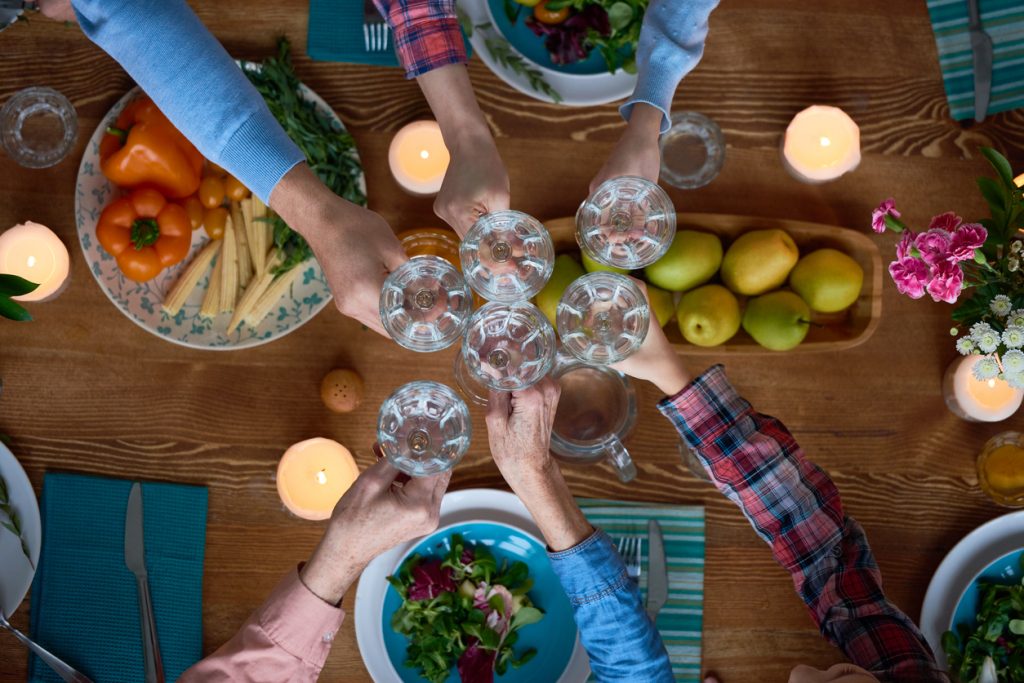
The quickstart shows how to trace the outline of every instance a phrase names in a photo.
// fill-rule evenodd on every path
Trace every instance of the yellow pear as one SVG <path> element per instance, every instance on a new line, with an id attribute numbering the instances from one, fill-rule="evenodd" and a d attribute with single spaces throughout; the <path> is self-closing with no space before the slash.
<path id="1" fill-rule="evenodd" d="M 712 284 L 693 289 L 682 296 L 677 309 L 677 315 L 680 332 L 687 341 L 695 345 L 705 347 L 717 346 L 727 341 L 737 333 L 741 325 L 740 307 L 736 296 L 726 288 L 716 284 Z"/>
<path id="2" fill-rule="evenodd" d="M 645 269 L 645 274 L 648 281 L 658 287 L 670 291 L 686 291 L 706 282 L 714 276 L 722 262 L 722 247 L 720 239 L 713 234 L 692 230 L 678 230 L 666 254 Z"/>
<path id="3" fill-rule="evenodd" d="M 585 274 L 584 270 L 581 266 L 572 256 L 564 254 L 556 257 L 551 277 L 543 288 L 535 297 L 536 304 L 554 326 L 556 325 L 556 316 L 558 304 L 566 288 L 577 279 Z"/>
<path id="4" fill-rule="evenodd" d="M 673 293 L 650 285 L 646 287 L 652 315 L 653 314 L 661 327 L 664 327 L 670 320 L 675 312 L 675 306 L 673 298 Z"/>
<path id="5" fill-rule="evenodd" d="M 801 258 L 790 274 L 790 285 L 794 291 L 802 297 L 812 310 L 824 313 L 831 313 L 841 311 L 852 305 L 858 298 L 863 284 L 864 272 L 860 265 L 848 255 L 835 249 L 824 248 L 815 251 Z"/>
<path id="6" fill-rule="evenodd" d="M 612 272 L 621 274 L 625 274 L 629 272 L 628 270 L 603 264 L 591 258 L 585 251 L 581 251 L 582 263 L 584 268 L 588 273 L 601 271 L 606 272 Z"/>
<path id="7" fill-rule="evenodd" d="M 735 293 L 751 296 L 762 294 L 783 285 L 798 259 L 799 251 L 791 236 L 779 229 L 749 231 L 735 240 L 726 252 L 722 262 L 721 271 L 722 282 Z"/>

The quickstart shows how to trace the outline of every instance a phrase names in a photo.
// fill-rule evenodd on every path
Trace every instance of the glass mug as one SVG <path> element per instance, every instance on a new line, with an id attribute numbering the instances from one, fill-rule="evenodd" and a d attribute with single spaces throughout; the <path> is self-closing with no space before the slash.
<path id="1" fill-rule="evenodd" d="M 559 460 L 573 464 L 591 464 L 608 461 L 624 484 L 635 478 L 637 470 L 623 443 L 635 425 L 637 417 L 637 405 L 635 391 L 631 381 L 627 376 L 609 367 L 590 365 L 568 354 L 560 353 L 551 376 L 561 385 L 561 395 L 556 412 L 551 438 L 551 450 Z"/>

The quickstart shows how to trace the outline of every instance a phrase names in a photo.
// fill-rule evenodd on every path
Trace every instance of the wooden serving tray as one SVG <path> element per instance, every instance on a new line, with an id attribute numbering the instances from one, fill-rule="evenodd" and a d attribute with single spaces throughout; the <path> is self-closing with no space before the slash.
<path id="1" fill-rule="evenodd" d="M 716 234 L 722 239 L 725 250 L 736 237 L 748 231 L 762 229 L 781 229 L 790 234 L 803 256 L 818 248 L 831 247 L 850 255 L 864 269 L 864 280 L 860 296 L 850 309 L 836 314 L 812 313 L 814 323 L 803 343 L 787 353 L 834 351 L 851 348 L 863 343 L 872 335 L 880 320 L 882 304 L 882 263 L 878 247 L 868 235 L 849 229 L 801 221 L 722 214 L 678 213 L 677 230 L 692 229 Z M 752 354 L 777 353 L 760 346 L 741 329 L 728 343 L 715 347 L 701 347 L 685 342 L 674 319 L 665 326 L 666 334 L 679 352 L 691 355 Z M 575 221 L 572 217 L 553 219 L 544 223 L 551 234 L 557 253 L 580 252 L 575 236 Z M 742 305 L 746 297 L 739 297 Z"/>

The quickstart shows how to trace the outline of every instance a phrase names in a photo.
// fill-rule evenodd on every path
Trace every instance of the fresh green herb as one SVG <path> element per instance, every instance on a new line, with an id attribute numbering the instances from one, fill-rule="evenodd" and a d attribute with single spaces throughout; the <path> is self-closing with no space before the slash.
<path id="1" fill-rule="evenodd" d="M 278 40 L 278 51 L 276 56 L 265 59 L 258 68 L 247 68 L 242 70 L 263 97 L 271 111 L 289 136 L 304 153 L 313 172 L 336 194 L 358 205 L 365 206 L 366 198 L 359 184 L 362 169 L 356 156 L 354 140 L 348 132 L 342 131 L 335 121 L 325 113 L 318 111 L 313 103 L 300 97 L 301 85 L 292 65 L 290 44 L 284 37 Z M 274 218 L 274 243 L 285 255 L 284 263 L 274 272 L 278 274 L 286 272 L 314 254 L 303 237 L 292 230 L 280 218 Z"/>
<path id="2" fill-rule="evenodd" d="M 948 631 L 943 634 L 941 643 L 954 679 L 960 683 L 977 683 L 984 680 L 983 673 L 987 670 L 989 676 L 994 673 L 998 681 L 1024 681 L 1024 582 L 1013 585 L 980 582 L 978 592 L 977 626 L 973 630 L 964 624 L 956 624 L 956 631 Z M 1019 562 L 1024 571 L 1024 554 Z"/>
<path id="3" fill-rule="evenodd" d="M 7 484 L 1 475 L 0 478 L 0 525 L 16 536 L 20 540 L 22 552 L 28 561 L 34 571 L 35 566 L 32 561 L 26 538 L 23 534 L 18 513 L 11 504 L 9 498 Z"/>
<path id="4" fill-rule="evenodd" d="M 484 545 L 467 545 L 460 534 L 452 534 L 450 548 L 444 558 L 425 558 L 417 554 L 407 559 L 395 575 L 386 578 L 403 599 L 402 606 L 393 614 L 391 622 L 393 629 L 409 638 L 405 664 L 418 670 L 423 678 L 433 683 L 443 683 L 464 656 L 493 658 L 493 670 L 499 675 L 524 665 L 536 655 L 536 650 L 528 649 L 517 655 L 514 647 L 518 640 L 520 629 L 540 621 L 545 613 L 532 604 L 527 594 L 533 585 L 527 565 L 521 562 L 499 563 Z M 476 604 L 486 604 L 487 613 Z M 434 590 L 424 591 L 433 584 Z"/>
<path id="5" fill-rule="evenodd" d="M 38 285 L 16 275 L 0 274 L 0 317 L 18 321 L 31 321 L 31 316 L 25 308 L 13 301 L 11 297 L 27 294 L 37 289 Z"/>

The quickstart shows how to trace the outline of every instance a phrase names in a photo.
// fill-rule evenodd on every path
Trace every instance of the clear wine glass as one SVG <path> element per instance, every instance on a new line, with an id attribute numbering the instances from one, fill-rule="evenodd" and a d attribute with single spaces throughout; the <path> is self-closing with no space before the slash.
<path id="1" fill-rule="evenodd" d="M 607 272 L 594 272 L 578 278 L 565 291 L 558 305 L 556 318 L 559 336 L 565 349 L 583 361 L 598 365 L 612 364 L 625 359 L 640 348 L 648 331 L 650 311 L 646 297 L 634 281 L 623 275 Z"/>
<path id="2" fill-rule="evenodd" d="M 524 389 L 536 383 L 549 373 L 554 363 L 556 344 L 554 330 L 542 312 L 530 303 L 522 302 L 509 304 L 492 301 L 478 309 L 471 318 L 463 340 L 462 353 L 466 378 L 488 389 L 510 392 Z M 463 383 L 463 390 L 472 395 L 480 391 Z"/>
<path id="3" fill-rule="evenodd" d="M 471 432 L 471 421 L 466 403 L 448 386 L 432 381 L 414 381 L 399 388 L 386 399 L 379 410 L 377 436 L 381 450 L 392 465 L 408 475 L 418 477 L 434 475 L 452 468 L 459 462 L 469 447 Z"/>
<path id="4" fill-rule="evenodd" d="M 472 308 L 472 294 L 460 272 L 445 259 L 435 256 L 418 256 L 412 258 L 389 275 L 383 286 L 379 303 L 380 316 L 383 326 L 393 339 L 402 346 L 415 351 L 426 352 L 436 351 L 452 345 L 460 337 L 468 322 Z"/>
<path id="5" fill-rule="evenodd" d="M 647 266 L 661 258 L 669 248 L 676 232 L 676 214 L 671 200 L 661 187 L 643 178 L 631 176 L 623 176 L 604 181 L 581 205 L 576 214 L 576 236 L 581 249 L 594 260 L 605 265 L 631 270 Z"/>
<path id="6" fill-rule="evenodd" d="M 529 299 L 541 290 L 551 276 L 554 263 L 554 249 L 552 240 L 546 228 L 536 219 L 522 212 L 505 210 L 485 214 L 478 219 L 463 239 L 460 248 L 460 258 L 464 275 L 471 288 L 487 300 L 510 303 Z"/>

